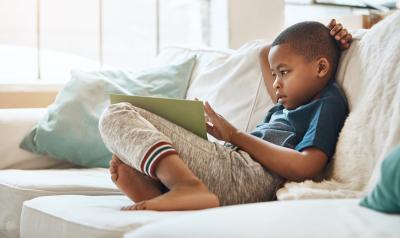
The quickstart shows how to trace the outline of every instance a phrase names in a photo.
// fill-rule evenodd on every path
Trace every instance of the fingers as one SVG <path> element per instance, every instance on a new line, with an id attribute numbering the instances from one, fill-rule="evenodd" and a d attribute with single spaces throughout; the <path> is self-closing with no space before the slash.
<path id="1" fill-rule="evenodd" d="M 339 40 L 340 38 L 337 39 L 336 36 L 337 33 L 341 31 L 343 27 L 342 24 L 339 23 L 337 24 L 332 28 L 334 29 L 331 29 L 330 34 L 333 36 L 335 36 L 335 39 Z"/>
<path id="2" fill-rule="evenodd" d="M 206 112 L 204 116 L 205 116 L 205 121 L 207 122 L 211 122 L 211 119 L 207 114 Z"/>
<path id="3" fill-rule="evenodd" d="M 208 123 L 206 123 L 206 128 L 208 133 L 213 134 L 215 128 L 214 127 L 214 126 Z"/>
<path id="4" fill-rule="evenodd" d="M 340 49 L 346 49 L 350 47 L 350 43 L 352 39 L 352 35 L 349 33 L 347 29 L 343 27 L 343 25 L 339 23 L 334 19 L 332 19 L 328 25 L 328 27 L 330 30 L 330 35 L 334 37 L 334 39 L 338 42 Z"/>
<path id="5" fill-rule="evenodd" d="M 342 40 L 343 41 L 344 39 L 344 42 L 350 42 L 352 39 L 352 35 L 349 33 L 345 36 L 344 37 Z"/>
<path id="6" fill-rule="evenodd" d="M 332 29 L 336 24 L 336 20 L 335 19 L 331 19 L 331 20 L 327 26 L 331 31 Z"/>
<path id="7" fill-rule="evenodd" d="M 211 122 L 209 123 L 213 123 L 213 118 L 211 117 L 214 117 L 216 113 L 215 112 L 211 107 L 207 101 L 206 101 L 204 105 L 205 114 L 204 114 L 206 122 L 206 123 Z"/>
<path id="8" fill-rule="evenodd" d="M 342 47 L 346 49 L 350 47 L 350 43 L 352 39 L 352 35 L 350 34 L 345 35 L 343 38 L 342 38 L 340 42 L 342 46 Z"/>
<path id="9" fill-rule="evenodd" d="M 208 115 L 209 116 L 213 117 L 217 116 L 216 112 L 214 111 L 207 101 L 205 103 L 205 110 Z"/>
<path id="10" fill-rule="evenodd" d="M 345 29 L 343 29 L 339 32 L 336 34 L 335 38 L 336 40 L 340 40 L 344 38 L 348 33 L 347 29 L 343 28 Z M 341 42 L 344 43 L 346 42 Z"/>

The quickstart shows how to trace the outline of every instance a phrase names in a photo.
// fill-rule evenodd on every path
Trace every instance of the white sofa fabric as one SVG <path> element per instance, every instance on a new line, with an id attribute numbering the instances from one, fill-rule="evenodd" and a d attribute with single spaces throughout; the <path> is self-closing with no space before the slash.
<path id="1" fill-rule="evenodd" d="M 133 203 L 125 196 L 99 196 L 64 195 L 60 196 L 44 196 L 33 199 L 24 203 L 24 207 L 21 219 L 21 237 L 40 238 L 70 238 L 80 237 L 91 238 L 119 238 L 124 236 L 124 234 L 148 224 L 180 216 L 193 212 L 188 211 L 184 212 L 167 212 L 145 211 L 130 212 L 119 210 L 123 206 L 131 205 Z"/>
<path id="2" fill-rule="evenodd" d="M 28 108 L 24 109 L 0 109 L 0 150 L 1 154 L 0 165 L 0 169 L 37 169 L 60 168 L 70 168 L 75 166 L 69 163 L 53 159 L 47 156 L 39 155 L 28 152 L 19 148 L 19 144 L 23 138 L 44 115 L 46 111 L 46 108 Z"/>
<path id="3" fill-rule="evenodd" d="M 12 238 L 19 237 L 20 217 L 23 202 L 39 196 L 43 196 L 67 194 L 96 195 L 115 195 L 121 193 L 110 180 L 110 175 L 106 169 L 84 169 L 72 164 L 54 159 L 48 156 L 39 155 L 27 152 L 19 148 L 19 144 L 22 139 L 45 113 L 46 108 L 31 108 L 27 109 L 0 109 L 0 150 L 1 154 L 0 167 L 0 238 Z"/>
<path id="4" fill-rule="evenodd" d="M 286 237 L 312 238 L 327 237 L 337 238 L 376 237 L 395 238 L 399 237 L 400 217 L 377 212 L 358 205 L 358 199 L 306 200 L 301 201 L 269 202 L 231 206 L 199 211 L 171 212 L 138 211 L 130 212 L 118 210 L 122 206 L 132 203 L 125 196 L 98 196 L 94 197 L 65 195 L 63 196 L 51 196 L 41 197 L 25 202 L 21 223 L 21 237 L 60 238 L 74 237 L 97 238 L 175 238 L 180 237 L 205 238 L 235 237 L 239 238 Z"/>
<path id="5" fill-rule="evenodd" d="M 171 238 L 186 237 L 189 233 L 191 238 L 218 238 L 223 237 L 250 238 L 280 237 L 278 238 L 320 238 L 324 237 L 335 238 L 373 237 L 398 238 L 400 234 L 399 228 L 400 222 L 400 216 L 384 214 L 358 206 L 358 199 L 333 199 L 331 200 L 313 200 L 270 202 L 233 206 L 200 212 L 162 221 L 144 226 L 125 235 L 124 238 Z"/>
<path id="6" fill-rule="evenodd" d="M 97 195 L 119 195 L 121 193 L 112 182 L 109 175 L 108 170 L 99 168 L 95 169 L 66 169 L 58 170 L 54 169 L 38 170 L 0 170 L 0 238 L 12 238 L 19 237 L 20 218 L 23 202 L 37 197 L 44 196 L 68 194 Z"/>

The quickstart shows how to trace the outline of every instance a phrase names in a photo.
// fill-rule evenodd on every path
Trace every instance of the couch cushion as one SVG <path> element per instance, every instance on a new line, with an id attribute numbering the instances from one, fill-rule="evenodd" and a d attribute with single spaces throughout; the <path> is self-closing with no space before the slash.
<path id="1" fill-rule="evenodd" d="M 65 194 L 104 195 L 110 195 L 121 194 L 112 182 L 109 174 L 106 169 L 68 169 L 64 170 L 0 170 L 0 237 L 18 237 L 19 231 L 20 215 L 23 202 L 37 197 L 42 196 Z"/>
<path id="2" fill-rule="evenodd" d="M 99 119 L 102 113 L 110 104 L 108 93 L 115 93 L 129 95 L 154 96 L 172 98 L 183 98 L 186 92 L 195 61 L 195 55 L 181 62 L 161 67 L 155 67 L 139 72 L 135 72 L 124 70 L 104 70 L 87 72 L 79 70 L 71 70 L 71 78 L 57 95 L 54 103 L 49 106 L 46 114 L 23 140 L 20 145 L 23 149 L 39 154 L 49 155 L 57 159 L 67 161 L 85 167 L 100 167 L 107 168 L 112 155 L 103 142 L 98 127 Z"/>
<path id="3" fill-rule="evenodd" d="M 364 206 L 375 210 L 384 212 L 389 213 L 396 213 L 400 214 L 400 144 L 396 149 L 389 154 L 384 160 L 381 166 L 381 174 L 377 184 L 373 190 L 362 200 L 360 204 Z"/>
<path id="4" fill-rule="evenodd" d="M 151 238 L 168 237 L 195 237 L 325 237 L 377 237 L 398 237 L 400 233 L 398 229 L 400 225 L 400 215 L 388 215 L 358 206 L 359 199 L 310 200 L 279 202 L 268 202 L 231 206 L 198 211 L 172 212 L 140 211 L 119 211 L 120 207 L 132 204 L 126 196 L 98 196 L 94 197 L 84 196 L 64 195 L 62 196 L 49 196 L 37 198 L 24 203 L 21 219 L 21 237 L 61 238 L 72 237 L 114 237 L 137 238 L 147 237 Z"/>
<path id="5" fill-rule="evenodd" d="M 96 197 L 84 196 L 64 195 L 62 196 L 49 196 L 37 198 L 24 203 L 21 219 L 21 238 L 28 238 L 36 237 L 45 238 L 65 238 L 74 237 L 97 238 L 122 237 L 127 232 L 138 228 L 149 223 L 172 218 L 181 215 L 186 214 L 191 212 L 167 212 L 145 211 L 121 211 L 120 208 L 133 203 L 125 196 L 94 196 Z"/>
<path id="6" fill-rule="evenodd" d="M 156 66 L 164 66 L 173 63 L 179 62 L 191 57 L 195 54 L 196 56 L 196 63 L 193 69 L 190 82 L 191 83 L 193 79 L 198 77 L 199 73 L 208 70 L 221 63 L 225 61 L 231 54 L 235 52 L 234 50 L 220 50 L 208 48 L 188 48 L 177 46 L 169 46 L 171 47 L 166 47 L 161 50 L 160 54 L 156 57 L 152 63 Z"/>
<path id="7" fill-rule="evenodd" d="M 191 238 L 216 238 L 225 237 L 246 238 L 283 237 L 287 238 L 298 237 L 310 238 L 311 237 L 342 238 L 365 237 L 373 238 L 390 237 L 400 237 L 400 215 L 388 215 L 380 213 L 358 206 L 358 199 L 335 200 L 318 200 L 298 201 L 270 202 L 233 206 L 209 210 L 170 219 L 147 225 L 125 235 L 124 238 L 186 238 L 189 233 Z"/>
<path id="8" fill-rule="evenodd" d="M 23 138 L 31 129 L 46 113 L 46 108 L 19 108 L 15 109 L 0 109 L 0 152 L 1 156 L 0 163 L 0 169 L 36 169 L 59 168 L 65 168 L 72 167 L 75 165 L 62 161 L 56 160 L 48 156 L 35 154 L 26 151 L 19 148 L 19 144 Z"/>

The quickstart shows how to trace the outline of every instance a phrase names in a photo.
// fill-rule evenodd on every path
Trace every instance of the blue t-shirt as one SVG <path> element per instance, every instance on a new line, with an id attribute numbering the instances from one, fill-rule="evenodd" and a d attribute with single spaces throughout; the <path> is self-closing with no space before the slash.
<path id="1" fill-rule="evenodd" d="M 330 159 L 334 153 L 339 133 L 348 114 L 348 107 L 346 98 L 335 82 L 330 82 L 323 90 L 319 98 L 314 100 L 307 104 L 298 107 L 292 110 L 285 109 L 283 105 L 279 103 L 275 104 L 269 111 L 266 117 L 250 134 L 282 146 L 292 148 L 298 151 L 301 151 L 309 147 L 315 147 L 323 151 Z"/>

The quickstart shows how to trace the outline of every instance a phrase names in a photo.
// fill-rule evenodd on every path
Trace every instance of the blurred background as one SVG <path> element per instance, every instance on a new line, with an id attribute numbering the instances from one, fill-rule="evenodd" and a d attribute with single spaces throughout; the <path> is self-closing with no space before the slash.
<path id="1" fill-rule="evenodd" d="M 42 106 L 53 98 L 55 94 L 69 78 L 71 68 L 77 68 L 91 70 L 121 68 L 135 71 L 147 67 L 162 48 L 172 45 L 195 48 L 237 49 L 245 42 L 256 39 L 265 39 L 270 42 L 284 28 L 298 22 L 306 20 L 315 20 L 327 24 L 331 18 L 336 18 L 348 29 L 368 28 L 383 18 L 391 11 L 400 5 L 398 1 L 390 0 L 247 0 L 65 0 L 0 0 L 0 107 L 23 107 L 30 97 L 36 94 L 37 106 Z"/>

